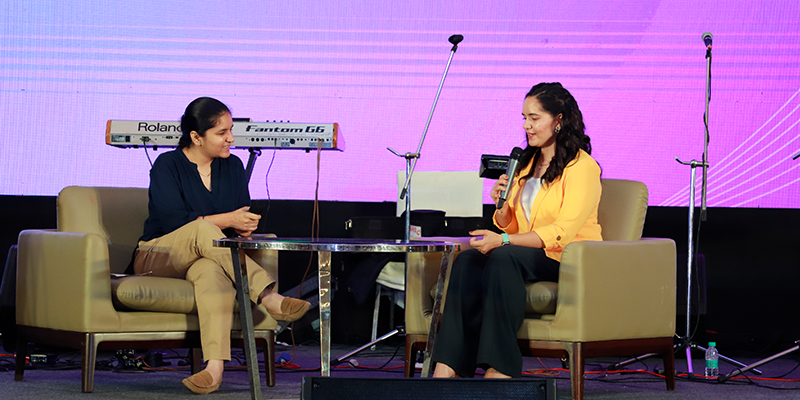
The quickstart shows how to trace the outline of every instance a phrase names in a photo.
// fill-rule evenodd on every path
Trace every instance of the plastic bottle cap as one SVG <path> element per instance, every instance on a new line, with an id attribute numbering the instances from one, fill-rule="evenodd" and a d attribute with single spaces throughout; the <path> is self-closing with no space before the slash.
<path id="1" fill-rule="evenodd" d="M 716 343 L 714 342 L 709 342 L 709 347 L 716 347 Z"/>

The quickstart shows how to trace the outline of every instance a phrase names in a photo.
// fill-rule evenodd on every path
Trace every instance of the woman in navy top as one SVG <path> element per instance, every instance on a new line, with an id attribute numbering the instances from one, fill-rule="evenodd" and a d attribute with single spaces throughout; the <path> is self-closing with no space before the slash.
<path id="1" fill-rule="evenodd" d="M 215 99 L 202 96 L 189 104 L 181 120 L 182 135 L 178 149 L 160 155 L 150 171 L 149 213 L 133 264 L 135 273 L 187 279 L 193 283 L 200 326 L 202 351 L 208 366 L 202 371 L 184 380 L 183 384 L 193 392 L 203 394 L 216 391 L 221 383 L 225 360 L 230 360 L 230 335 L 235 297 L 234 274 L 230 250 L 213 247 L 213 240 L 237 235 L 248 236 L 257 228 L 260 215 L 249 212 L 250 199 L 245 172 L 241 160 L 229 151 L 233 142 L 231 113 L 227 106 Z M 267 310 L 276 320 L 293 321 L 303 316 L 310 307 L 309 303 L 300 299 L 287 298 L 272 290 L 276 281 L 262 268 L 248 257 L 246 261 L 251 301 L 264 305 Z"/>

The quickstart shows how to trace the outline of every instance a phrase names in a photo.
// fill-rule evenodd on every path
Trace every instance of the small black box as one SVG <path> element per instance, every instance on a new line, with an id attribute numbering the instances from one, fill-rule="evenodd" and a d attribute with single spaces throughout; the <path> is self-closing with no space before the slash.
<path id="1" fill-rule="evenodd" d="M 459 237 L 465 237 L 469 236 L 469 232 L 478 229 L 491 229 L 492 227 L 483 217 L 446 217 L 446 227 L 442 236 Z"/>
<path id="2" fill-rule="evenodd" d="M 345 222 L 345 229 L 351 238 L 386 239 L 403 239 L 405 236 L 405 223 L 404 219 L 397 217 L 353 217 Z"/>
<path id="3" fill-rule="evenodd" d="M 481 156 L 481 163 L 479 175 L 481 178 L 498 179 L 501 175 L 506 173 L 508 162 L 511 156 L 493 155 L 484 155 Z"/>

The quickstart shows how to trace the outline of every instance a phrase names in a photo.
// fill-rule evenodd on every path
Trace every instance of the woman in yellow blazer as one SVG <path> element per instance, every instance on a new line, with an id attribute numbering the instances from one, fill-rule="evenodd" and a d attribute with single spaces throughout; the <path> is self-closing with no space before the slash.
<path id="1" fill-rule="evenodd" d="M 585 131 L 582 115 L 574 98 L 560 83 L 539 83 L 525 95 L 522 112 L 527 145 L 520 158 L 521 169 L 514 175 L 510 189 L 508 175 L 502 175 L 490 193 L 496 205 L 501 193 L 509 188 L 508 199 L 494 214 L 494 223 L 504 232 L 500 234 L 487 230 L 472 231 L 471 248 L 459 254 L 454 263 L 441 328 L 432 360 L 436 363 L 434 377 L 474 376 L 476 366 L 485 369 L 487 378 L 521 377 L 522 358 L 515 336 L 523 323 L 526 294 L 524 284 L 537 281 L 557 281 L 562 249 L 570 242 L 585 240 L 602 240 L 601 229 L 596 219 L 601 190 L 599 166 L 591 156 L 590 140 Z"/>

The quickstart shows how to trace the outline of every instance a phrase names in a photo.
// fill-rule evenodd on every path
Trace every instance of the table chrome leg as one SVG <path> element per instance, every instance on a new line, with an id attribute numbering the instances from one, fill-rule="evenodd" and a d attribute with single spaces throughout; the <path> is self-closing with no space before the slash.
<path id="1" fill-rule="evenodd" d="M 330 376 L 330 323 L 331 313 L 330 309 L 331 303 L 331 252 L 327 251 L 319 251 L 318 256 L 319 272 L 318 270 L 319 284 L 319 311 L 320 315 L 319 319 L 320 333 L 321 371 L 321 376 Z"/>
<path id="2" fill-rule="evenodd" d="M 430 329 L 425 350 L 423 355 L 424 359 L 421 377 L 426 378 L 431 376 L 431 362 L 430 358 L 433 352 L 436 338 L 440 324 L 441 318 L 441 311 L 442 299 L 447 271 L 452 265 L 453 255 L 455 248 L 451 246 L 443 252 L 437 285 L 436 293 L 433 306 Z"/>
<path id="3" fill-rule="evenodd" d="M 254 328 L 249 291 L 249 286 L 246 268 L 246 261 L 245 251 L 235 248 L 231 248 L 232 257 L 237 295 L 237 300 L 239 305 L 242 335 L 243 340 L 251 393 L 251 399 L 256 400 L 261 400 L 261 391 L 257 353 L 254 336 Z M 265 362 L 272 362 L 272 360 L 265 360 Z"/>

